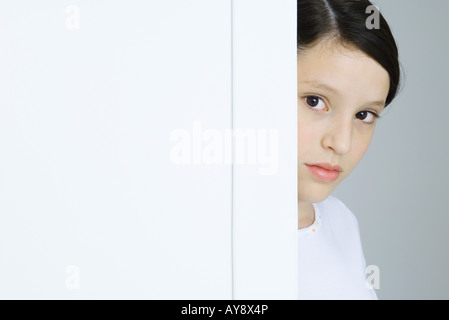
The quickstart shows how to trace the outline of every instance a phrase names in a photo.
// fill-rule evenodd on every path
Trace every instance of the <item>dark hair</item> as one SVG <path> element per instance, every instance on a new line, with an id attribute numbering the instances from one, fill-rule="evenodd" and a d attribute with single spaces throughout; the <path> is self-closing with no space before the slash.
<path id="1" fill-rule="evenodd" d="M 371 14 L 366 12 L 368 6 L 373 4 L 368 0 L 297 0 L 297 43 L 298 53 L 313 46 L 319 41 L 325 39 L 333 40 L 340 44 L 357 48 L 375 60 L 388 72 L 390 80 L 390 88 L 387 97 L 385 106 L 389 105 L 395 97 L 398 91 L 400 79 L 400 67 L 397 46 L 388 24 L 379 11 L 379 28 L 368 29 L 366 23 L 367 19 Z"/>

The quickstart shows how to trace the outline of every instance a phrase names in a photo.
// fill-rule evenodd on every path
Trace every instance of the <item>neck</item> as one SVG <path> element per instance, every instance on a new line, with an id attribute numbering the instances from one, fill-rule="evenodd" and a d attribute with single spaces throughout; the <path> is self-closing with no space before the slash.
<path id="1" fill-rule="evenodd" d="M 308 202 L 299 200 L 298 203 L 298 229 L 306 228 L 307 227 L 313 224 L 313 223 L 315 219 L 315 214 L 313 206 L 311 202 Z"/>

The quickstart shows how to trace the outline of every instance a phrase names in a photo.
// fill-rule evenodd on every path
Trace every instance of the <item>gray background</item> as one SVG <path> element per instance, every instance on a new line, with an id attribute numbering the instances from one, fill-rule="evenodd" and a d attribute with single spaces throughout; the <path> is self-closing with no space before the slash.
<path id="1" fill-rule="evenodd" d="M 402 90 L 397 98 L 383 113 L 384 117 L 379 121 L 370 147 L 362 160 L 353 172 L 333 193 L 351 209 L 359 220 L 361 236 L 367 265 L 377 265 L 380 270 L 380 289 L 376 291 L 379 299 L 449 299 L 449 262 L 447 246 L 449 242 L 449 219 L 447 206 L 449 173 L 449 152 L 447 148 L 447 140 L 449 136 L 449 112 L 448 105 L 449 81 L 449 49 L 448 28 L 449 0 L 420 1 L 416 0 L 379 0 L 375 2 L 388 22 L 397 41 L 404 75 Z"/>

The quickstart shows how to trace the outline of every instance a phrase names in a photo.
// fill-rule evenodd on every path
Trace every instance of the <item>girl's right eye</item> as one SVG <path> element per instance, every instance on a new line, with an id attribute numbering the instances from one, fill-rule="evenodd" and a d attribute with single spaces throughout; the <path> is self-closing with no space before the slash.
<path id="1" fill-rule="evenodd" d="M 306 99 L 306 103 L 308 106 L 310 108 L 314 110 L 321 110 L 325 108 L 326 106 L 324 102 L 320 97 L 316 96 L 307 96 Z"/>

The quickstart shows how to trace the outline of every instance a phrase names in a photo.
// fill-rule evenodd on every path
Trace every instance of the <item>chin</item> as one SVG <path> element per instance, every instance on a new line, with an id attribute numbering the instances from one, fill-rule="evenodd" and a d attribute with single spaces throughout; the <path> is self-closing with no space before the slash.
<path id="1" fill-rule="evenodd" d="M 304 188 L 299 188 L 298 193 L 298 200 L 313 203 L 318 203 L 323 201 L 330 195 L 334 188 L 326 188 L 322 186 L 312 186 Z"/>

